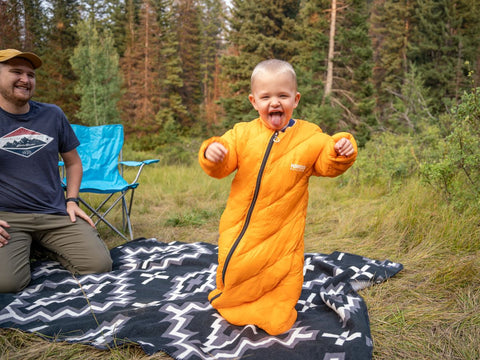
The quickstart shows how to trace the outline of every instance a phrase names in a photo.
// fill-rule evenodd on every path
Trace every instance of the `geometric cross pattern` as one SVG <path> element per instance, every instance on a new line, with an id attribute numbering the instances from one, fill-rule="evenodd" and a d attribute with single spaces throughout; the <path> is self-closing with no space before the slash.
<path id="1" fill-rule="evenodd" d="M 13 328 L 35 333 L 51 341 L 64 341 L 87 344 L 103 349 L 133 342 L 138 343 L 148 355 L 163 350 L 175 359 L 200 360 L 205 359 L 246 359 L 253 360 L 268 359 L 289 360 L 330 359 L 371 359 L 373 347 L 366 304 L 356 291 L 359 285 L 370 286 L 392 277 L 402 269 L 402 265 L 388 260 L 379 261 L 352 254 L 337 252 L 330 254 L 305 254 L 303 290 L 296 307 L 298 315 L 294 326 L 284 334 L 272 337 L 253 325 L 235 326 L 227 323 L 209 303 L 206 295 L 215 287 L 218 248 L 214 245 L 200 242 L 187 244 L 179 242 L 163 243 L 153 239 L 138 239 L 112 249 L 113 269 L 110 273 L 73 276 L 56 262 L 50 261 L 33 264 L 32 281 L 25 290 L 17 294 L 0 294 L 0 327 Z"/>

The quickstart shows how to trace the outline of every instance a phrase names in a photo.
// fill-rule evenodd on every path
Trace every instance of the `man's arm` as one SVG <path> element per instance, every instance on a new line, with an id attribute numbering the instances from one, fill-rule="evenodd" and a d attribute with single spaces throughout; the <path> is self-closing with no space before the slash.
<path id="1" fill-rule="evenodd" d="M 60 153 L 65 165 L 67 185 L 66 198 L 77 198 L 78 196 L 83 173 L 83 169 L 81 160 L 76 149 L 75 149 L 65 153 Z M 76 216 L 85 219 L 93 228 L 95 226 L 92 220 L 75 202 L 69 201 L 66 205 L 68 214 L 72 222 L 76 222 Z"/>

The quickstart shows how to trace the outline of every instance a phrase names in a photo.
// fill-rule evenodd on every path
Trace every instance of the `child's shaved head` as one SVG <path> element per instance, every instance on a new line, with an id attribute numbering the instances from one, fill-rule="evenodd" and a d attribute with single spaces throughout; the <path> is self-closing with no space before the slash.
<path id="1" fill-rule="evenodd" d="M 261 62 L 257 64 L 252 73 L 251 78 L 251 88 L 253 88 L 253 84 L 256 77 L 260 74 L 264 72 L 282 73 L 284 72 L 292 74 L 292 79 L 295 85 L 295 89 L 297 89 L 297 80 L 295 71 L 291 64 L 285 61 L 276 59 L 271 59 L 267 60 Z"/>

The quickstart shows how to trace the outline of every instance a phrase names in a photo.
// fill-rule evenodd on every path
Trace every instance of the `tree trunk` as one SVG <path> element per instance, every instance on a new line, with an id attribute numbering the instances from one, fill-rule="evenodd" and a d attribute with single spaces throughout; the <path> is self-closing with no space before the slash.
<path id="1" fill-rule="evenodd" d="M 333 76 L 333 69 L 334 47 L 335 30 L 336 16 L 336 11 L 337 9 L 336 4 L 336 0 L 332 0 L 331 17 L 330 29 L 329 44 L 328 58 L 327 69 L 327 74 L 326 78 L 323 102 L 325 101 L 325 98 L 329 96 L 332 90 Z"/>

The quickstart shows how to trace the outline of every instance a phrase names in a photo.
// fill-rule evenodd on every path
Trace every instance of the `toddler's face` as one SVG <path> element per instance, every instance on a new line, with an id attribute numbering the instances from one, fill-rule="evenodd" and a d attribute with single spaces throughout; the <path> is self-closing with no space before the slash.
<path id="1" fill-rule="evenodd" d="M 268 127 L 274 130 L 279 130 L 285 127 L 292 116 L 294 110 L 297 106 L 300 99 L 300 94 L 296 90 L 295 83 L 291 73 L 285 72 L 262 72 L 255 77 L 252 86 L 252 94 L 249 95 L 249 99 L 253 106 L 258 112 L 260 117 Z"/>

